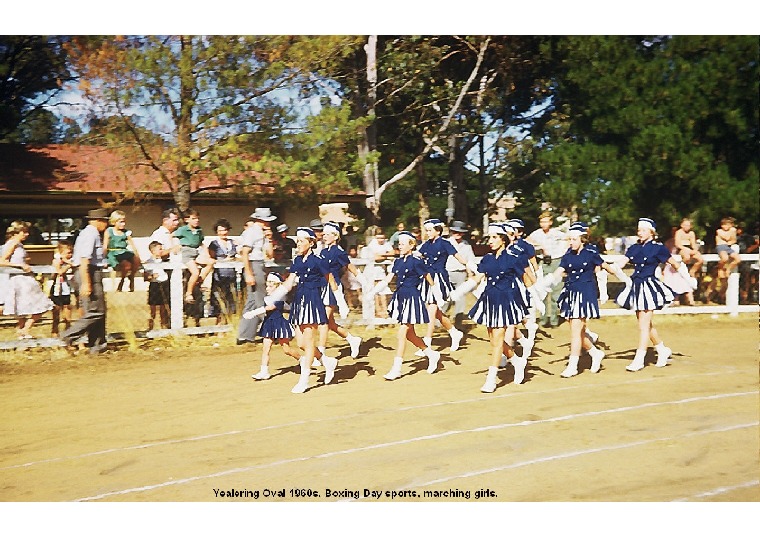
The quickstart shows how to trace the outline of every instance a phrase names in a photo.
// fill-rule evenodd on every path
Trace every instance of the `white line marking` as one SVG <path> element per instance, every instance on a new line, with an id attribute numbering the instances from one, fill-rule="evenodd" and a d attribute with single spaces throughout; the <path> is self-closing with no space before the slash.
<path id="1" fill-rule="evenodd" d="M 593 385 L 574 385 L 548 390 L 510 392 L 501 394 L 449 401 L 431 403 L 392 409 L 381 409 L 370 413 L 364 412 L 278 424 L 252 429 L 237 430 L 207 435 L 201 435 L 169 440 L 153 442 L 131 446 L 118 447 L 75 455 L 45 459 L 1 467 L 0 471 L 78 459 L 108 454 L 190 442 L 201 441 L 223 437 L 291 427 L 314 423 L 320 423 L 343 420 L 348 420 L 360 416 L 365 417 L 371 414 L 391 413 L 433 408 L 440 406 L 464 404 L 518 396 L 550 394 L 571 390 L 604 387 L 612 387 L 651 382 L 662 380 L 661 376 L 660 377 L 639 378 L 628 381 Z M 723 375 L 723 372 L 710 372 L 693 375 L 673 375 L 667 379 L 690 378 L 701 376 L 708 376 Z"/>
<path id="2" fill-rule="evenodd" d="M 760 480 L 754 480 L 748 482 L 736 485 L 720 487 L 712 490 L 673 500 L 673 502 L 680 502 L 715 496 L 734 491 L 740 489 L 754 487 L 760 485 Z"/>
<path id="3" fill-rule="evenodd" d="M 538 458 L 519 462 L 508 465 L 473 471 L 457 475 L 444 477 L 421 483 L 416 482 L 395 490 L 403 490 L 412 487 L 422 487 L 434 485 L 453 480 L 473 477 L 545 462 L 550 462 L 573 457 L 613 450 L 624 449 L 658 442 L 704 435 L 719 432 L 726 432 L 760 425 L 760 422 L 756 422 L 727 426 L 688 433 L 676 436 L 671 436 L 632 442 L 610 446 L 594 448 Z"/>
<path id="4" fill-rule="evenodd" d="M 104 493 L 97 495 L 77 499 L 72 501 L 89 501 L 102 499 L 113 496 L 141 492 L 213 478 L 293 463 L 326 458 L 408 444 L 421 441 L 434 440 L 456 435 L 503 429 L 514 427 L 560 422 L 578 418 L 617 413 L 666 405 L 677 405 L 691 402 L 757 395 L 757 391 L 751 391 L 689 398 L 678 400 L 621 407 L 610 409 L 573 414 L 540 420 L 529 420 L 518 422 L 497 424 L 462 430 L 452 430 L 433 434 L 335 451 L 314 455 L 282 460 L 264 464 L 230 469 L 211 474 L 166 481 L 162 483 Z"/>

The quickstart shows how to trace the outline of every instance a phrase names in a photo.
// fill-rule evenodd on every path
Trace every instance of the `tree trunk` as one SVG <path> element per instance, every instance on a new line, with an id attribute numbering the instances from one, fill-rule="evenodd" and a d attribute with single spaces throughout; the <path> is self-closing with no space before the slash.
<path id="1" fill-rule="evenodd" d="M 455 134 L 449 137 L 448 182 L 448 199 L 447 218 L 449 223 L 456 218 L 468 223 L 468 207 L 464 174 L 465 153 L 460 145 L 460 140 Z"/>
<path id="2" fill-rule="evenodd" d="M 417 195 L 419 204 L 418 214 L 419 220 L 419 227 L 422 228 L 422 223 L 426 220 L 430 218 L 430 211 L 427 199 L 428 186 L 424 161 L 421 161 L 415 166 L 416 176 Z"/>
<path id="3" fill-rule="evenodd" d="M 379 221 L 379 213 L 380 207 L 375 198 L 375 194 L 379 186 L 379 171 L 377 162 L 368 162 L 370 153 L 377 148 L 377 139 L 376 124 L 374 120 L 377 95 L 377 65 L 376 61 L 377 35 L 370 35 L 364 48 L 367 59 L 367 79 L 368 85 L 366 107 L 366 115 L 373 118 L 372 123 L 363 130 L 362 142 L 359 148 L 360 158 L 365 161 L 363 176 L 364 187 L 366 195 L 366 204 L 371 216 L 369 224 L 376 225 Z"/>
<path id="4" fill-rule="evenodd" d="M 191 173 L 186 164 L 191 161 L 190 154 L 192 146 L 192 123 L 194 82 L 192 55 L 192 36 L 182 36 L 180 39 L 181 51 L 179 70 L 180 68 L 180 98 L 177 131 L 177 146 L 178 154 L 175 161 L 178 165 L 178 179 L 177 188 L 174 194 L 175 201 L 179 210 L 183 215 L 190 205 Z"/>

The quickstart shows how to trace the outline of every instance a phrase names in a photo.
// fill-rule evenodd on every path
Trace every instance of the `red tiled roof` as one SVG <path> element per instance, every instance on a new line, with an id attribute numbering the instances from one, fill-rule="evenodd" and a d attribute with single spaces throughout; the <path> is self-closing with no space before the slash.
<path id="1" fill-rule="evenodd" d="M 123 158 L 114 150 L 96 146 L 66 144 L 33 146 L 18 144 L 0 144 L 0 192 L 19 193 L 65 192 L 74 193 L 130 193 L 145 192 L 170 194 L 169 186 L 164 183 L 157 171 L 146 165 L 134 165 Z M 249 171 L 247 177 L 255 177 L 258 188 L 265 191 L 281 190 L 275 176 Z M 217 185 L 219 180 L 211 174 L 194 176 L 190 190 Z M 212 190 L 217 193 L 234 193 L 235 180 L 228 180 L 229 188 Z M 361 195 L 360 191 L 353 191 L 332 194 Z"/>

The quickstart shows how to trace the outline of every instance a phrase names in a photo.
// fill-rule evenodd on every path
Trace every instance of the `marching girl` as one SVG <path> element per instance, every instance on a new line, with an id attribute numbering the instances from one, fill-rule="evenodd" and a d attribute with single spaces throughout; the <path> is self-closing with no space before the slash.
<path id="1" fill-rule="evenodd" d="M 267 295 L 264 299 L 265 305 L 246 314 L 252 317 L 256 315 L 265 315 L 259 329 L 259 334 L 262 338 L 262 354 L 260 371 L 251 377 L 256 380 L 266 380 L 270 378 L 269 366 L 270 352 L 274 342 L 282 346 L 284 353 L 300 361 L 301 356 L 300 349 L 291 348 L 290 343 L 294 336 L 294 331 L 290 321 L 282 315 L 289 307 L 284 300 L 275 300 L 273 296 L 275 292 L 283 283 L 283 279 L 278 273 L 270 273 L 266 279 L 266 289 Z"/>
<path id="2" fill-rule="evenodd" d="M 359 353 L 362 338 L 351 334 L 348 330 L 338 325 L 335 320 L 336 308 L 343 319 L 348 314 L 348 306 L 346 302 L 341 281 L 341 273 L 344 267 L 356 278 L 363 283 L 363 274 L 351 263 L 347 253 L 338 243 L 341 233 L 339 224 L 327 221 L 324 225 L 323 234 L 323 247 L 320 254 L 327 262 L 329 270 L 336 285 L 335 289 L 330 285 L 325 285 L 323 298 L 327 315 L 327 324 L 319 326 L 319 344 L 317 348 L 324 357 L 328 335 L 331 330 L 347 341 L 351 349 L 350 354 L 352 358 L 356 358 Z"/>
<path id="3" fill-rule="evenodd" d="M 536 282 L 526 270 L 524 262 L 507 248 L 511 242 L 508 233 L 514 232 L 513 228 L 504 223 L 491 223 L 488 228 L 488 244 L 492 251 L 483 257 L 477 267 L 477 275 L 458 288 L 458 293 L 465 293 L 475 288 L 481 280 L 486 279 L 486 284 L 480 296 L 468 314 L 475 323 L 486 326 L 491 346 L 491 364 L 488 369 L 486 380 L 480 391 L 487 393 L 495 392 L 498 370 L 503 354 L 514 359 L 512 348 L 505 342 L 514 340 L 516 325 L 521 322 L 528 312 L 520 290 L 516 282 L 518 278 L 528 279 L 525 283 L 531 285 Z M 515 383 L 522 383 L 524 370 L 515 369 Z"/>
<path id="4" fill-rule="evenodd" d="M 396 290 L 393 294 L 388 307 L 390 317 L 400 323 L 397 341 L 396 354 L 391 370 L 383 377 L 388 380 L 394 380 L 400 377 L 406 343 L 407 340 L 417 347 L 428 360 L 427 372 L 431 374 L 435 372 L 440 358 L 440 353 L 432 349 L 429 344 L 417 335 L 414 325 L 430 322 L 428 311 L 420 289 L 423 281 L 433 288 L 432 292 L 440 303 L 444 302 L 440 290 L 435 284 L 426 262 L 412 254 L 416 245 L 416 238 L 410 232 L 402 231 L 398 235 L 399 258 L 395 259 L 389 274 L 369 292 L 374 295 L 382 290 L 396 277 Z"/>
<path id="5" fill-rule="evenodd" d="M 425 280 L 422 284 L 422 294 L 426 304 L 429 317 L 426 335 L 423 339 L 427 346 L 431 345 L 436 322 L 437 319 L 451 336 L 451 351 L 457 350 L 464 334 L 458 330 L 440 308 L 433 293 L 434 286 L 440 290 L 445 301 L 453 290 L 453 286 L 450 282 L 446 265 L 449 256 L 454 256 L 459 262 L 468 267 L 471 271 L 475 270 L 474 262 L 468 263 L 466 259 L 457 252 L 453 244 L 442 238 L 443 222 L 437 219 L 428 219 L 423 224 L 428 238 L 420 245 L 419 249 L 433 279 L 432 284 Z M 419 351 L 416 355 L 422 355 Z"/>
<path id="6" fill-rule="evenodd" d="M 624 275 L 616 274 L 621 280 L 625 281 L 626 286 L 616 299 L 617 304 L 624 308 L 636 311 L 639 329 L 639 340 L 633 361 L 625 368 L 629 371 L 638 371 L 644 367 L 644 361 L 649 341 L 654 345 L 657 352 L 656 367 L 665 367 L 672 353 L 671 349 L 666 347 L 653 325 L 653 315 L 655 310 L 659 310 L 670 304 L 674 298 L 674 293 L 670 288 L 656 278 L 655 271 L 661 263 L 668 263 L 686 279 L 690 279 L 686 265 L 677 260 L 662 243 L 657 241 L 655 222 L 648 218 L 640 218 L 638 222 L 637 235 L 639 241 L 628 249 L 625 255 L 634 265 L 634 271 L 630 278 Z"/>
<path id="7" fill-rule="evenodd" d="M 538 285 L 547 291 L 562 279 L 563 275 L 568 275 L 557 302 L 560 314 L 568 320 L 571 332 L 570 353 L 566 369 L 561 373 L 562 377 L 571 377 L 578 374 L 578 362 L 582 350 L 587 350 L 592 359 L 591 372 L 596 373 L 600 370 L 604 352 L 595 347 L 586 330 L 587 318 L 600 318 L 597 296 L 597 279 L 595 274 L 599 267 L 612 274 L 616 274 L 620 269 L 616 269 L 606 263 L 595 248 L 588 245 L 588 226 L 581 222 L 576 222 L 570 226 L 567 235 L 570 247 L 562 257 L 558 268 L 552 273 L 545 276 Z"/>
<path id="8" fill-rule="evenodd" d="M 315 254 L 313 250 L 317 242 L 316 235 L 310 228 L 298 227 L 296 235 L 296 255 L 291 265 L 288 278 L 271 296 L 274 301 L 282 300 L 295 284 L 295 293 L 290 315 L 290 322 L 302 332 L 301 345 L 305 352 L 300 358 L 300 377 L 298 383 L 292 388 L 291 393 L 302 393 L 307 391 L 311 365 L 315 357 L 318 326 L 327 323 L 327 314 L 322 297 L 325 280 L 335 291 L 337 287 L 325 259 Z M 322 359 L 326 370 L 325 379 L 326 384 L 332 380 L 338 362 L 336 358 L 324 355 Z"/>

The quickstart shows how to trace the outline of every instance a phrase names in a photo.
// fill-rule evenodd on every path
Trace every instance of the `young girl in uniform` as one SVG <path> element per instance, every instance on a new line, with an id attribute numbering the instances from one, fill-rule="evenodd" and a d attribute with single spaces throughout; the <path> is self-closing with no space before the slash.
<path id="1" fill-rule="evenodd" d="M 300 349 L 292 348 L 290 343 L 294 336 L 293 328 L 289 320 L 282 315 L 289 307 L 284 300 L 275 300 L 273 296 L 275 292 L 283 283 L 283 278 L 278 274 L 273 272 L 266 277 L 266 289 L 265 306 L 251 311 L 249 315 L 266 315 L 260 325 L 259 334 L 262 338 L 262 354 L 260 371 L 251 377 L 256 380 L 266 380 L 270 378 L 269 366 L 270 352 L 274 342 L 282 346 L 284 353 L 300 361 L 301 356 Z"/>
<path id="2" fill-rule="evenodd" d="M 667 263 L 680 272 L 687 281 L 690 277 L 686 265 L 677 260 L 663 244 L 656 240 L 656 229 L 654 221 L 648 218 L 641 218 L 638 222 L 637 232 L 638 242 L 630 247 L 625 254 L 629 261 L 634 264 L 634 271 L 630 278 L 617 272 L 617 277 L 626 283 L 626 288 L 616 297 L 616 303 L 622 307 L 636 312 L 639 329 L 639 340 L 633 361 L 625 368 L 629 371 L 638 371 L 644 367 L 644 361 L 649 341 L 653 343 L 657 352 L 656 367 L 665 367 L 672 352 L 670 348 L 666 347 L 653 325 L 653 315 L 655 310 L 659 310 L 670 304 L 674 298 L 674 293 L 670 288 L 656 278 L 655 271 L 661 263 Z"/>
<path id="3" fill-rule="evenodd" d="M 530 272 L 525 270 L 526 262 L 508 249 L 510 242 L 509 233 L 515 232 L 512 227 L 504 223 L 491 223 L 488 228 L 488 244 L 492 251 L 483 257 L 477 267 L 476 275 L 459 287 L 457 293 L 466 293 L 473 289 L 485 278 L 486 283 L 479 297 L 469 313 L 470 318 L 478 324 L 486 326 L 491 347 L 491 364 L 488 368 L 486 380 L 481 388 L 481 392 L 490 393 L 495 391 L 498 371 L 503 355 L 514 360 L 514 353 L 506 341 L 515 341 L 515 326 L 527 316 L 528 310 L 516 280 L 526 278 L 525 285 L 533 285 L 535 281 Z M 515 372 L 515 383 L 522 383 L 524 370 L 518 372 L 517 366 Z"/>
<path id="4" fill-rule="evenodd" d="M 413 234 L 402 230 L 398 235 L 399 258 L 395 259 L 389 274 L 371 290 L 372 295 L 379 292 L 387 286 L 396 277 L 396 290 L 393 294 L 388 307 L 390 317 L 400 323 L 397 340 L 396 354 L 391 370 L 383 377 L 388 380 L 394 380 L 400 377 L 406 343 L 407 340 L 417 347 L 428 359 L 427 372 L 433 374 L 436 370 L 440 357 L 440 353 L 432 349 L 429 344 L 416 334 L 414 324 L 429 323 L 428 310 L 420 290 L 423 280 L 430 286 L 435 286 L 434 279 L 429 272 L 429 268 L 423 260 L 412 254 L 417 243 Z M 438 300 L 442 302 L 441 291 L 436 288 L 435 294 Z"/>
<path id="5" fill-rule="evenodd" d="M 567 235 L 570 247 L 561 259 L 559 267 L 552 273 L 545 276 L 539 284 L 547 290 L 562 280 L 563 275 L 568 275 L 557 302 L 560 314 L 568 320 L 571 332 L 570 353 L 566 369 L 561 373 L 562 377 L 571 377 L 578 374 L 578 362 L 582 350 L 587 350 L 592 359 L 591 372 L 596 373 L 600 370 L 604 352 L 594 346 L 593 342 L 586 332 L 586 324 L 587 318 L 600 318 L 598 301 L 596 272 L 598 267 L 612 274 L 616 274 L 620 269 L 613 268 L 604 261 L 596 249 L 588 245 L 588 226 L 581 222 L 577 222 L 570 226 Z"/>
<path id="6" fill-rule="evenodd" d="M 434 286 L 440 290 L 445 301 L 453 290 L 453 286 L 450 282 L 446 265 L 449 256 L 454 256 L 458 261 L 474 271 L 474 263 L 468 263 L 466 259 L 459 254 L 452 243 L 442 238 L 443 222 L 437 219 L 430 219 L 425 221 L 423 225 L 426 232 L 427 238 L 419 247 L 419 251 L 428 267 L 433 283 L 429 283 L 426 279 L 422 284 L 422 294 L 427 306 L 429 318 L 426 336 L 422 338 L 429 347 L 432 343 L 432 339 L 437 319 L 448 332 L 451 338 L 451 351 L 457 350 L 464 334 L 458 330 L 440 308 L 433 293 Z"/>
<path id="7" fill-rule="evenodd" d="M 351 334 L 348 330 L 338 325 L 335 320 L 335 312 L 338 311 L 344 319 L 348 312 L 348 307 L 344 295 L 341 277 L 341 272 L 344 268 L 353 274 L 359 281 L 363 281 L 363 274 L 351 263 L 347 253 L 338 243 L 341 235 L 340 225 L 333 222 L 326 222 L 324 226 L 322 239 L 323 247 L 320 254 L 326 261 L 337 287 L 333 289 L 330 285 L 325 285 L 323 297 L 328 320 L 326 324 L 320 325 L 318 350 L 324 356 L 328 336 L 330 329 L 349 343 L 351 357 L 356 358 L 359 353 L 362 338 Z"/>

